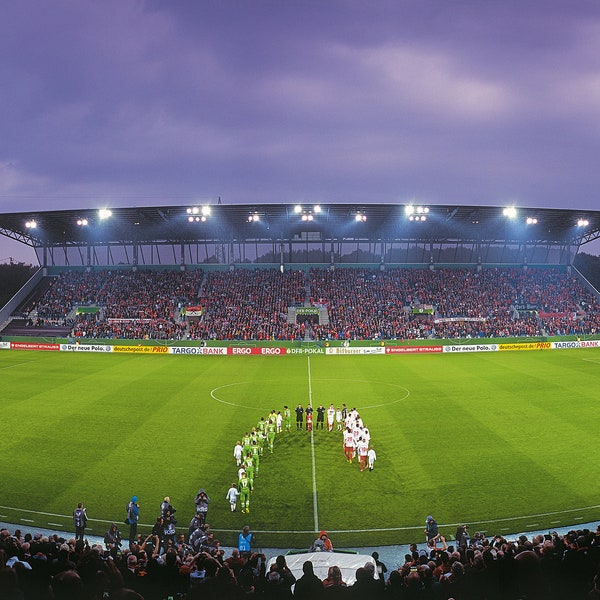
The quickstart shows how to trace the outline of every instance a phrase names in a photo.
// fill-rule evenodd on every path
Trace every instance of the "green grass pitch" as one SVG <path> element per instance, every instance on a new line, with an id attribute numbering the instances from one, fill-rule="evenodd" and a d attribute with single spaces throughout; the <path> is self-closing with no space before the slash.
<path id="1" fill-rule="evenodd" d="M 8 351 L 0 353 L 2 432 L 0 439 L 1 520 L 72 531 L 71 511 L 80 499 L 88 508 L 92 533 L 102 535 L 110 521 L 122 523 L 128 498 L 135 493 L 141 501 L 140 532 L 148 531 L 157 516 L 162 498 L 168 494 L 177 510 L 178 524 L 186 530 L 194 510 L 193 498 L 199 487 L 205 487 L 211 498 L 209 521 L 224 544 L 232 544 L 243 524 L 250 523 L 264 547 L 299 548 L 307 547 L 320 527 L 330 530 L 336 547 L 422 542 L 425 516 L 432 513 L 449 539 L 460 521 L 492 534 L 557 527 L 598 519 L 600 491 L 600 446 L 599 425 L 600 355 L 596 349 L 423 356 L 299 356 L 277 357 L 156 356 Z M 308 403 L 356 406 L 370 430 L 378 458 L 373 472 L 362 472 L 344 460 L 340 433 L 294 431 L 277 436 L 274 454 L 263 456 L 249 515 L 230 512 L 225 493 L 238 474 L 232 454 L 234 442 L 271 410 Z"/>

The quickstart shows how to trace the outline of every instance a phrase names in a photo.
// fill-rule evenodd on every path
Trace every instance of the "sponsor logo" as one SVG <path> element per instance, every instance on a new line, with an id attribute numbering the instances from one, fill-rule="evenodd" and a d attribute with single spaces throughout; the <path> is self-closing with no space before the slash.
<path id="1" fill-rule="evenodd" d="M 153 346 L 144 346 L 140 345 L 138 346 L 114 346 L 113 349 L 114 352 L 129 353 L 153 353 L 157 347 Z"/>
<path id="2" fill-rule="evenodd" d="M 112 349 L 112 347 L 107 345 L 91 344 L 61 344 L 61 351 L 84 352 L 110 352 Z"/>
<path id="3" fill-rule="evenodd" d="M 252 354 L 252 348 L 247 348 L 233 347 L 235 348 L 231 348 L 231 353 L 235 355 L 243 355 Z"/>
<path id="4" fill-rule="evenodd" d="M 277 347 L 278 348 L 264 347 L 266 348 L 261 348 L 261 354 L 266 355 L 277 355 L 284 354 L 286 353 L 286 349 Z"/>
<path id="5" fill-rule="evenodd" d="M 290 348 L 285 352 L 288 354 L 324 354 L 325 350 L 322 348 Z"/>
<path id="6" fill-rule="evenodd" d="M 168 348 L 163 346 L 152 346 L 152 353 L 168 353 Z"/>
<path id="7" fill-rule="evenodd" d="M 10 349 L 31 350 L 58 351 L 60 351 L 60 344 L 40 343 L 18 342 L 10 342 Z"/>
<path id="8" fill-rule="evenodd" d="M 385 347 L 354 347 L 356 348 L 348 347 L 331 347 L 326 349 L 326 354 L 352 355 L 371 354 L 385 354 Z"/>
<path id="9" fill-rule="evenodd" d="M 580 348 L 581 346 L 580 342 L 575 341 L 572 341 L 568 342 L 554 342 L 554 344 L 553 345 L 555 349 L 563 349 Z"/>
<path id="10" fill-rule="evenodd" d="M 589 348 L 591 347 L 596 348 L 600 347 L 600 342 L 596 340 L 592 340 L 594 341 L 584 341 L 580 342 L 582 348 Z"/>
<path id="11" fill-rule="evenodd" d="M 195 355 L 227 355 L 227 348 L 221 347 L 173 347 L 169 349 L 170 353 L 174 354 Z"/>
<path id="12" fill-rule="evenodd" d="M 444 351 L 444 347 L 440 345 L 438 346 L 394 346 L 386 347 L 385 350 L 386 354 L 419 354 L 436 353 L 440 353 Z"/>
<path id="13" fill-rule="evenodd" d="M 530 343 L 501 344 L 500 344 L 498 348 L 501 351 L 523 351 L 540 350 L 551 349 L 553 343 L 549 342 L 532 342 Z"/>
<path id="14" fill-rule="evenodd" d="M 229 354 L 240 355 L 277 355 L 286 354 L 286 348 L 276 347 L 254 347 L 250 348 L 244 347 L 233 347 L 229 349 Z"/>

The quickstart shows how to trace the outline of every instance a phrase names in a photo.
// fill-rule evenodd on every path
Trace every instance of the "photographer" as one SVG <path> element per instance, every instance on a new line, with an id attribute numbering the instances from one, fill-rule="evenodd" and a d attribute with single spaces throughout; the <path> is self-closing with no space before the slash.
<path id="1" fill-rule="evenodd" d="M 172 516 L 176 511 L 176 510 L 171 504 L 170 497 L 166 496 L 160 506 L 161 515 L 164 519 L 168 510 L 169 511 Z"/>
<path id="2" fill-rule="evenodd" d="M 465 548 L 469 547 L 470 543 L 470 536 L 468 530 L 468 525 L 464 524 L 457 527 L 456 534 L 456 542 L 457 548 Z"/>
<path id="3" fill-rule="evenodd" d="M 206 523 L 206 519 L 210 500 L 206 492 L 203 488 L 200 488 L 196 496 L 194 501 L 196 505 L 196 514 L 200 519 L 203 524 Z"/>
<path id="4" fill-rule="evenodd" d="M 106 533 L 104 537 L 104 542 L 106 549 L 110 551 L 114 548 L 119 550 L 122 544 L 121 536 L 116 524 L 114 522 Z"/>

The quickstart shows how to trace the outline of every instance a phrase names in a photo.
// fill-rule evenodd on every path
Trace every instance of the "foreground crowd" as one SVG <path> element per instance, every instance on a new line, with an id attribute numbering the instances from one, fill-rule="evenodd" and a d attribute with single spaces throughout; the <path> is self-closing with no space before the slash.
<path id="1" fill-rule="evenodd" d="M 250 548 L 252 535 L 246 527 L 240 535 L 240 544 L 247 543 L 246 550 L 233 549 L 226 554 L 210 534 L 205 545 L 195 551 L 182 535 L 171 548 L 161 554 L 151 535 L 139 538 L 128 548 L 120 549 L 57 536 L 23 535 L 18 529 L 12 533 L 5 529 L 0 531 L 0 598 L 17 600 L 182 599 L 231 599 L 244 598 L 301 599 L 339 598 L 373 600 L 381 599 L 498 600 L 597 600 L 600 596 L 600 526 L 596 531 L 574 530 L 562 536 L 555 533 L 511 540 L 498 536 L 489 538 L 478 532 L 470 539 L 464 527 L 452 546 L 439 534 L 422 548 L 412 544 L 401 565 L 389 571 L 381 561 L 370 561 L 356 571 L 356 581 L 348 586 L 335 563 L 335 553 L 329 554 L 331 566 L 325 581 L 318 578 L 310 561 L 304 563 L 302 576 L 296 578 L 287 566 L 285 556 L 279 555 L 268 570 L 265 555 Z"/>

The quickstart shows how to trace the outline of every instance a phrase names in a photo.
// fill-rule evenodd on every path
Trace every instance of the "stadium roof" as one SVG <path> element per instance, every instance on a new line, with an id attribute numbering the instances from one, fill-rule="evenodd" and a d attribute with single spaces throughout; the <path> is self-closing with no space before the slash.
<path id="1" fill-rule="evenodd" d="M 101 217 L 98 209 L 36 211 L 0 214 L 0 233 L 34 247 L 117 243 L 122 244 L 191 243 L 213 241 L 246 243 L 258 240 L 304 241 L 354 240 L 389 241 L 504 243 L 566 245 L 582 245 L 600 237 L 600 211 L 560 209 L 532 209 L 517 207 L 513 218 L 505 216 L 505 207 L 432 205 L 413 208 L 412 219 L 407 213 L 407 204 L 324 204 L 320 206 L 305 203 L 300 207 L 290 204 L 231 205 L 213 204 L 208 207 L 210 214 L 203 214 L 203 207 L 190 205 L 112 208 L 110 216 Z"/>

